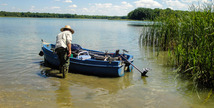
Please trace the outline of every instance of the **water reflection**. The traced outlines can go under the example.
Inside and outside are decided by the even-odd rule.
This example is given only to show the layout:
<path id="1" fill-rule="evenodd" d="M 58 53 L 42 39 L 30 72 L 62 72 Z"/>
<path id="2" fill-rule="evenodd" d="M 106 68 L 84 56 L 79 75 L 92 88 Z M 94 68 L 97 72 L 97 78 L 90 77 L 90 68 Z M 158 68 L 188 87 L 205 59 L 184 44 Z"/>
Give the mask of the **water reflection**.
<path id="1" fill-rule="evenodd" d="M 58 90 L 55 91 L 56 95 L 56 103 L 57 103 L 59 107 L 71 107 L 73 106 L 72 101 L 72 97 L 69 87 L 71 86 L 68 81 L 62 80 L 64 79 L 60 79 L 58 80 L 60 83 Z"/>
<path id="2" fill-rule="evenodd" d="M 62 78 L 62 76 L 59 72 L 59 70 L 58 70 L 52 66 L 49 66 L 47 63 L 46 65 L 43 61 L 41 62 L 40 63 L 40 67 L 41 71 L 39 75 L 38 73 L 39 76 L 47 78 L 45 77 L 51 77 Z"/>
<path id="3" fill-rule="evenodd" d="M 114 101 L 108 96 L 111 95 L 117 95 L 118 93 L 135 85 L 133 79 L 133 72 L 129 73 L 124 73 L 126 74 L 122 77 L 112 78 L 106 78 L 95 76 L 81 75 L 83 74 L 68 73 L 67 79 L 63 79 L 62 80 L 61 75 L 57 69 L 53 69 L 49 67 L 44 66 L 42 62 L 40 66 L 42 71 L 41 72 L 39 76 L 46 78 L 48 78 L 54 82 L 57 81 L 57 84 L 54 84 L 57 88 L 55 92 L 56 96 L 56 103 L 57 103 L 59 107 L 76 107 L 81 105 L 81 107 L 86 107 L 90 106 L 94 108 L 95 104 L 101 106 L 111 104 L 107 101 Z M 108 99 L 103 99 L 103 97 L 108 97 Z M 93 103 L 96 101 L 97 99 L 97 103 Z M 78 103 L 81 101 L 83 103 Z M 146 79 L 143 80 L 146 82 Z"/>
<path id="4" fill-rule="evenodd" d="M 142 80 L 145 85 L 147 84 L 147 80 L 146 79 L 147 77 L 142 76 Z"/>
<path id="5" fill-rule="evenodd" d="M 58 82 L 59 83 L 53 86 L 57 86 L 59 88 L 55 91 L 56 97 L 56 102 L 58 105 L 58 107 L 72 107 L 72 96 L 70 90 L 71 92 L 70 88 L 69 90 L 70 86 L 72 86 L 69 82 L 69 81 L 65 79 L 61 79 L 62 77 L 62 76 L 59 72 L 59 70 L 48 67 L 46 67 L 47 65 L 45 66 L 43 62 L 40 63 L 42 64 L 40 64 L 42 68 L 40 75 L 42 77 L 46 77 L 44 78 L 50 77 L 54 77 L 59 79 L 52 79 Z"/>
<path id="6" fill-rule="evenodd" d="M 82 75 L 83 74 L 70 73 L 69 71 L 68 76 L 65 80 L 67 81 L 70 80 L 75 84 L 77 84 L 81 86 L 86 86 L 93 89 L 97 88 L 101 88 L 108 91 L 108 94 L 116 93 L 120 90 L 127 88 L 133 85 L 133 73 L 131 72 L 128 73 L 128 72 L 122 77 L 114 78 L 110 78 L 94 76 Z M 52 67 L 46 65 L 45 66 L 43 62 L 40 66 L 41 67 L 41 71 L 40 76 L 45 78 L 50 77 L 60 78 L 63 81 L 62 76 L 59 72 L 59 70 L 55 69 Z"/>

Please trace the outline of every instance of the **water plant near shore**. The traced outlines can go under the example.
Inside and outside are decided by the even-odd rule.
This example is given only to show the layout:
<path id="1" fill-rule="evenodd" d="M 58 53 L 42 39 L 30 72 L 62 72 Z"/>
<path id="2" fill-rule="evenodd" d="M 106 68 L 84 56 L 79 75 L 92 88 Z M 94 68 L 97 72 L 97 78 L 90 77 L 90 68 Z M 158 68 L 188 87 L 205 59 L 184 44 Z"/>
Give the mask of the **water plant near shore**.
<path id="1" fill-rule="evenodd" d="M 187 78 L 193 80 L 195 87 L 201 86 L 205 87 L 204 86 L 214 88 L 214 62 L 213 64 L 214 58 L 214 4 L 206 4 L 202 6 L 191 6 L 190 11 L 182 14 L 178 14 L 174 12 L 169 13 L 165 12 L 161 13 L 160 17 L 156 21 L 153 27 L 147 28 L 147 32 L 142 36 L 142 40 L 144 44 L 153 46 L 157 46 L 163 50 L 168 51 L 170 56 L 174 56 L 174 59 L 171 59 L 176 66 L 178 67 L 178 71 L 179 75 L 185 76 Z"/>

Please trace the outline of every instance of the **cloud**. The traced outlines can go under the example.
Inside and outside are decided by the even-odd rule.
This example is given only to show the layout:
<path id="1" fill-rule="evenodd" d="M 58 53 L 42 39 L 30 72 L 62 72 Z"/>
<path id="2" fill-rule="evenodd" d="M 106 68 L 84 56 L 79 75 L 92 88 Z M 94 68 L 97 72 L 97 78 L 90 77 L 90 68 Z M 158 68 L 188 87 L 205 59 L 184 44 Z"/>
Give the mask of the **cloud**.
<path id="1" fill-rule="evenodd" d="M 82 8 L 81 12 L 79 13 L 90 15 L 105 15 L 118 16 L 122 16 L 127 15 L 127 13 L 131 11 L 134 6 L 133 6 L 129 3 L 124 1 L 122 2 L 118 5 L 115 5 L 111 3 L 100 3 L 88 4 L 91 6 L 87 8 Z"/>
<path id="2" fill-rule="evenodd" d="M 63 12 L 66 13 L 75 13 L 77 11 L 74 9 L 67 9 Z"/>
<path id="3" fill-rule="evenodd" d="M 7 6 L 9 4 L 1 4 L 1 6 Z"/>
<path id="4" fill-rule="evenodd" d="M 206 3 L 214 3 L 214 0 L 181 0 L 181 2 L 191 4 Z"/>
<path id="5" fill-rule="evenodd" d="M 113 5 L 110 3 L 105 3 L 103 4 L 99 3 L 95 3 L 95 7 L 98 8 L 109 8 Z"/>
<path id="6" fill-rule="evenodd" d="M 213 3 L 213 0 L 201 0 L 202 3 Z"/>
<path id="7" fill-rule="evenodd" d="M 190 4 L 194 2 L 198 2 L 198 0 L 181 0 L 181 2 L 187 3 L 191 3 Z"/>
<path id="8" fill-rule="evenodd" d="M 176 0 L 166 0 L 165 3 L 167 6 L 168 7 L 174 10 L 187 10 L 189 6 L 188 5 L 188 4 L 180 2 L 182 1 Z M 193 1 L 194 0 L 192 0 L 192 1 Z"/>
<path id="9" fill-rule="evenodd" d="M 140 7 L 151 8 L 162 8 L 163 6 L 163 5 L 156 1 L 152 0 L 139 0 L 134 2 L 136 6 L 136 7 Z"/>
<path id="10" fill-rule="evenodd" d="M 28 10 L 32 12 L 33 11 L 35 11 L 35 6 L 30 6 L 32 7 Z"/>
<path id="11" fill-rule="evenodd" d="M 20 8 L 16 7 L 11 7 L 10 10 L 11 11 L 17 12 L 22 11 L 23 13 L 24 10 Z"/>
<path id="12" fill-rule="evenodd" d="M 54 7 L 50 7 L 50 9 L 60 9 L 60 7 L 56 6 L 52 6 Z"/>
<path id="13" fill-rule="evenodd" d="M 64 2 L 68 3 L 72 3 L 72 1 L 70 0 L 65 0 Z"/>
<path id="14" fill-rule="evenodd" d="M 72 8 L 76 8 L 78 6 L 74 4 L 75 5 L 71 5 L 68 7 Z"/>
<path id="15" fill-rule="evenodd" d="M 121 2 L 124 7 L 128 8 L 132 8 L 133 6 L 131 4 L 124 1 L 122 2 Z"/>
<path id="16" fill-rule="evenodd" d="M 88 11 L 88 8 L 83 8 L 84 11 Z"/>

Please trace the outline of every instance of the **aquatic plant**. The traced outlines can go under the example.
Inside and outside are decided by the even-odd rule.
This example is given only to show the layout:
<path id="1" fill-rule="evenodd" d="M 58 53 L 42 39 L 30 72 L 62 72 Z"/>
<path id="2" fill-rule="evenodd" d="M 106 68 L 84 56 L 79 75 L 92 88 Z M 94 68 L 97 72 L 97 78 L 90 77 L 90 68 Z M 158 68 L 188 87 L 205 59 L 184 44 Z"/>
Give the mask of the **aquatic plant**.
<path id="1" fill-rule="evenodd" d="M 214 4 L 206 4 L 198 6 L 191 6 L 189 12 L 185 12 L 181 14 L 174 12 L 162 12 L 159 18 L 157 18 L 154 24 L 151 28 L 147 28 L 147 32 L 141 37 L 145 45 L 157 46 L 163 50 L 168 51 L 170 56 L 174 56 L 174 59 L 171 59 L 175 65 L 179 68 L 177 72 L 189 79 L 192 79 L 196 87 L 200 86 L 204 86 L 214 88 L 214 62 L 213 64 L 214 58 Z"/>

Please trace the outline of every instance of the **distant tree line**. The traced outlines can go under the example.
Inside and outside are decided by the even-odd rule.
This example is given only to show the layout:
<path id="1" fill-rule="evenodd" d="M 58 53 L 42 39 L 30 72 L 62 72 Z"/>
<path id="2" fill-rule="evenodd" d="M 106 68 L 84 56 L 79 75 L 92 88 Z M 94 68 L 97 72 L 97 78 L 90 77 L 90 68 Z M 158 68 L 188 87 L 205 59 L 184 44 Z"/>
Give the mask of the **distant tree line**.
<path id="1" fill-rule="evenodd" d="M 128 19 L 139 20 L 154 20 L 162 15 L 171 14 L 173 13 L 178 16 L 178 15 L 185 14 L 189 11 L 187 11 L 171 10 L 170 8 L 164 9 L 154 8 L 156 9 L 144 8 L 138 8 L 128 13 L 127 17 Z"/>
<path id="2" fill-rule="evenodd" d="M 43 18 L 80 18 L 95 19 L 127 19 L 127 17 L 125 16 L 106 16 L 90 15 L 85 15 L 69 14 L 65 14 L 49 13 L 40 13 L 24 12 L 12 12 L 0 11 L 0 17 L 28 17 Z"/>
<path id="3" fill-rule="evenodd" d="M 49 13 L 41 13 L 35 12 L 37 13 L 29 12 L 12 12 L 0 11 L 0 17 L 27 17 L 44 18 L 78 18 L 95 19 L 124 19 L 141 20 L 148 20 L 152 21 L 161 16 L 164 15 L 173 13 L 178 16 L 179 15 L 185 14 L 189 12 L 187 11 L 171 10 L 170 8 L 164 9 L 154 8 L 156 9 L 144 8 L 138 8 L 134 10 L 130 12 L 129 12 L 127 16 L 108 16 L 90 15 L 83 15 L 71 14 L 67 14 Z"/>

